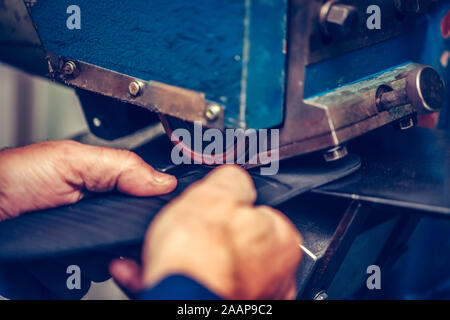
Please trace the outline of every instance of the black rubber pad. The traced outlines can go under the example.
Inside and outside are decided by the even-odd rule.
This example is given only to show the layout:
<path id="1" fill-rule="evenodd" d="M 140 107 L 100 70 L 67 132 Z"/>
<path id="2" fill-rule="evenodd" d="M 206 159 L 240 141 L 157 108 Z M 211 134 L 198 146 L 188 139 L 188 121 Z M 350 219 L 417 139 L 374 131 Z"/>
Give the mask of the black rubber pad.
<path id="1" fill-rule="evenodd" d="M 177 168 L 172 173 L 178 177 L 178 187 L 173 193 L 161 197 L 137 198 L 114 193 L 105 195 L 97 195 L 73 205 L 37 212 L 28 213 L 14 219 L 4 221 L 0 223 L 0 260 L 7 261 L 29 259 L 36 259 L 78 253 L 88 250 L 104 249 L 115 246 L 123 246 L 141 242 L 148 226 L 154 216 L 165 204 L 183 191 L 187 186 L 201 178 L 212 169 L 195 165 Z M 275 206 L 295 196 L 350 174 L 359 168 L 360 160 L 358 156 L 351 154 L 343 159 L 330 163 L 325 163 L 315 158 L 292 159 L 281 163 L 279 173 L 273 176 L 259 176 L 259 168 L 250 171 L 257 189 L 258 195 L 257 204 L 264 204 Z"/>

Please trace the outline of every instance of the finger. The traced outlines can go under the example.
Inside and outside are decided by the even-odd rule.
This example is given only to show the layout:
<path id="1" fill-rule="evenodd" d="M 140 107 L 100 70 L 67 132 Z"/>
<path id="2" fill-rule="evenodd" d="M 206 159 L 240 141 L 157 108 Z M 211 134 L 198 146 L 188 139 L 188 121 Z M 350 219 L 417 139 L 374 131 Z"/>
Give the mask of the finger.
<path id="1" fill-rule="evenodd" d="M 279 282 L 280 287 L 275 295 L 278 299 L 294 299 L 296 294 L 296 288 L 295 283 L 296 275 L 302 256 L 302 251 L 300 246 L 303 242 L 301 235 L 289 218 L 279 211 L 273 208 L 266 206 L 257 206 L 255 212 L 260 215 L 263 215 L 267 218 L 268 222 L 272 227 L 272 239 L 276 239 L 277 244 L 278 260 L 273 262 L 272 267 L 279 270 L 283 270 L 283 280 Z"/>
<path id="2" fill-rule="evenodd" d="M 295 281 L 292 281 L 292 285 L 291 287 L 288 291 L 285 297 L 284 296 L 284 300 L 294 300 L 296 298 L 297 294 L 296 285 L 295 286 Z"/>
<path id="3" fill-rule="evenodd" d="M 215 169 L 204 178 L 192 186 L 186 193 L 193 197 L 198 197 L 203 200 L 209 198 L 215 200 L 218 198 L 226 199 L 229 203 L 236 202 L 244 204 L 253 204 L 256 199 L 256 191 L 252 180 L 249 174 L 243 169 L 235 165 L 224 165 Z"/>
<path id="4" fill-rule="evenodd" d="M 141 270 L 139 265 L 135 261 L 128 259 L 118 259 L 113 261 L 110 265 L 109 269 L 111 275 L 114 279 L 120 286 L 133 293 L 139 292 L 142 288 Z"/>
<path id="5" fill-rule="evenodd" d="M 293 224 L 290 219 L 281 212 L 269 206 L 262 205 L 255 207 L 255 212 L 271 220 L 271 224 L 273 232 L 277 234 L 280 240 L 284 242 L 287 245 L 293 250 L 297 251 L 301 254 L 299 247 L 303 243 L 303 239 L 297 228 Z"/>
<path id="6" fill-rule="evenodd" d="M 71 142 L 64 142 L 62 146 L 65 162 L 73 174 L 68 176 L 73 178 L 75 185 L 80 185 L 89 191 L 96 192 L 103 192 L 115 189 L 127 194 L 138 196 L 149 196 L 162 194 L 170 192 L 176 187 L 176 177 L 159 172 L 150 166 L 134 153 L 126 150 L 90 146 Z"/>

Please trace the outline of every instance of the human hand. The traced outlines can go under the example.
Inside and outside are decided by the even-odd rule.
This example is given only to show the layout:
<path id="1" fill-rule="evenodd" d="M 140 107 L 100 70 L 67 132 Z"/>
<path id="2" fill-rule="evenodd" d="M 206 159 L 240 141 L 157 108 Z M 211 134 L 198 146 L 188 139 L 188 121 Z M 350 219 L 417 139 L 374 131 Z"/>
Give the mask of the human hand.
<path id="1" fill-rule="evenodd" d="M 142 257 L 142 268 L 135 262 L 127 259 L 117 260 L 110 265 L 110 272 L 116 281 L 132 293 L 154 285 L 167 276 L 174 274 L 184 274 L 198 281 L 220 296 L 229 299 L 291 299 L 295 297 L 295 275 L 301 256 L 301 251 L 299 246 L 302 242 L 301 236 L 289 220 L 277 210 L 264 206 L 253 206 L 256 194 L 251 178 L 244 170 L 228 164 L 215 170 L 202 180 L 189 187 L 181 196 L 168 205 L 157 215 L 147 231 Z"/>
<path id="2" fill-rule="evenodd" d="M 67 140 L 68 141 L 56 141 L 42 142 L 19 148 L 8 149 L 0 151 L 0 221 L 17 216 L 24 212 L 55 207 L 77 202 L 88 192 L 106 192 L 114 189 L 127 194 L 138 196 L 147 196 L 158 195 L 170 192 L 177 186 L 175 177 L 158 172 L 148 165 L 138 156 L 130 151 L 90 146 Z"/>

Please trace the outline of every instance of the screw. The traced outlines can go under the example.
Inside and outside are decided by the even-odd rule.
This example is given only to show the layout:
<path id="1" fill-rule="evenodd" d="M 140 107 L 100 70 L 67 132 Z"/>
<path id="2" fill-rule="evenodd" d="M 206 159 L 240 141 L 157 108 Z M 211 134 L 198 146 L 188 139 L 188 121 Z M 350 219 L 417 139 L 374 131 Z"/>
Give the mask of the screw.
<path id="1" fill-rule="evenodd" d="M 323 5 L 320 10 L 320 16 L 319 18 L 323 28 L 326 35 L 338 34 L 343 35 L 349 34 L 353 30 L 354 30 L 358 23 L 358 12 L 356 8 L 349 5 L 339 4 L 337 0 L 330 0 Z"/>
<path id="2" fill-rule="evenodd" d="M 93 121 L 93 125 L 96 127 L 100 127 L 101 125 L 102 124 L 100 119 L 96 117 L 95 117 L 91 120 Z"/>
<path id="3" fill-rule="evenodd" d="M 135 97 L 139 96 L 141 93 L 143 86 L 142 82 L 134 80 L 134 81 L 131 82 L 128 87 L 129 94 Z"/>
<path id="4" fill-rule="evenodd" d="M 68 76 L 73 75 L 77 68 L 77 67 L 74 61 L 69 61 L 65 63 L 63 67 L 63 73 Z"/>
<path id="5" fill-rule="evenodd" d="M 338 160 L 345 157 L 348 153 L 347 148 L 343 145 L 339 145 L 325 151 L 323 155 L 326 162 L 329 162 Z"/>
<path id="6" fill-rule="evenodd" d="M 314 296 L 313 300 L 326 300 L 328 297 L 327 291 L 323 290 L 319 292 Z"/>
<path id="7" fill-rule="evenodd" d="M 221 111 L 221 107 L 219 105 L 215 104 L 210 104 L 212 105 L 208 105 L 206 109 L 205 115 L 208 121 L 215 121 L 218 117 L 219 116 Z"/>

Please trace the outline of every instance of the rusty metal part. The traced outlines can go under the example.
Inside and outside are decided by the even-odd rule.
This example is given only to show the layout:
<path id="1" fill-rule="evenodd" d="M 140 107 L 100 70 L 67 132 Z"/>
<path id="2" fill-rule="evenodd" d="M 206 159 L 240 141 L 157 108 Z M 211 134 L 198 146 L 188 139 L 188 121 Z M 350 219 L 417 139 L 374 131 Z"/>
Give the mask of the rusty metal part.
<path id="1" fill-rule="evenodd" d="M 337 0 L 330 0 L 323 5 L 320 10 L 319 19 L 322 26 L 323 30 L 326 35 L 331 35 L 336 34 L 345 35 L 350 33 L 354 29 L 358 22 L 358 12 L 356 8 L 352 6 L 339 3 Z"/>
<path id="2" fill-rule="evenodd" d="M 443 81 L 439 74 L 432 68 L 428 66 L 426 66 L 417 69 L 408 75 L 406 90 L 407 95 L 412 105 L 413 105 L 418 109 L 422 108 L 428 112 L 433 112 L 439 110 L 443 106 L 445 99 L 445 86 Z"/>
<path id="3" fill-rule="evenodd" d="M 377 92 L 377 105 L 382 109 L 386 110 L 406 104 L 412 104 L 417 110 L 421 110 L 425 112 L 433 112 L 439 110 L 443 106 L 445 99 L 445 86 L 443 81 L 439 74 L 433 69 L 427 66 L 423 66 L 409 73 L 406 82 L 406 86 L 396 90 L 384 85 L 379 88 Z"/>
<path id="4" fill-rule="evenodd" d="M 403 89 L 395 90 L 391 90 L 380 94 L 377 98 L 377 105 L 382 109 L 386 110 L 399 106 L 404 105 L 409 103 L 409 100 L 405 88 L 401 88 Z"/>
<path id="5" fill-rule="evenodd" d="M 440 82 L 434 77 L 434 73 L 426 71 L 423 75 L 422 70 L 429 70 L 429 67 L 414 63 L 410 63 L 387 71 L 368 79 L 341 87 L 322 95 L 309 98 L 303 100 L 300 90 L 295 91 L 295 87 L 288 88 L 286 114 L 284 126 L 280 130 L 280 146 L 279 150 L 280 160 L 297 155 L 331 148 L 342 144 L 360 135 L 392 122 L 417 114 L 422 114 L 430 111 L 422 105 L 411 100 L 420 97 L 419 93 L 432 92 L 425 97 L 430 96 L 434 99 L 424 97 L 423 101 L 433 101 L 434 106 L 439 104 L 434 101 L 439 101 Z M 407 89 L 415 92 L 408 94 L 409 103 L 393 107 L 387 110 L 381 109 L 377 103 L 377 93 L 381 86 L 402 92 Z M 296 70 L 289 75 L 298 79 L 290 79 L 288 85 L 299 83 L 303 81 L 304 74 L 300 67 L 295 67 L 304 57 L 290 54 L 291 70 Z M 416 79 L 431 79 L 433 89 L 425 88 L 421 83 L 427 81 L 417 82 Z M 411 85 L 420 83 L 419 88 L 414 89 Z M 303 101 L 299 105 L 298 101 Z"/>
<path id="6" fill-rule="evenodd" d="M 47 54 L 47 58 L 49 66 L 50 77 L 70 86 L 87 90 L 106 96 L 110 97 L 157 112 L 165 114 L 192 122 L 199 121 L 203 125 L 208 127 L 223 128 L 224 111 L 224 107 L 215 102 L 207 101 L 202 93 L 173 86 L 153 81 L 146 81 L 132 77 L 99 67 L 85 62 L 68 60 L 53 54 Z M 221 108 L 214 120 L 210 120 L 206 118 L 206 111 L 210 105 L 215 105 Z M 73 73 L 67 74 L 68 69 Z"/>
<path id="7" fill-rule="evenodd" d="M 226 163 L 237 163 L 241 158 L 246 157 L 248 152 L 247 141 L 237 141 L 239 143 L 228 146 L 220 153 L 213 155 L 203 153 L 203 146 L 200 150 L 196 150 L 191 146 L 195 143 L 191 141 L 187 142 L 185 141 L 175 134 L 175 130 L 180 128 L 180 126 L 185 129 L 193 135 L 196 134 L 192 124 L 177 120 L 175 124 L 173 119 L 162 114 L 158 115 L 166 133 L 179 152 L 188 158 L 192 159 L 196 163 L 208 165 L 218 165 Z M 201 132 L 202 136 L 203 132 Z"/>

